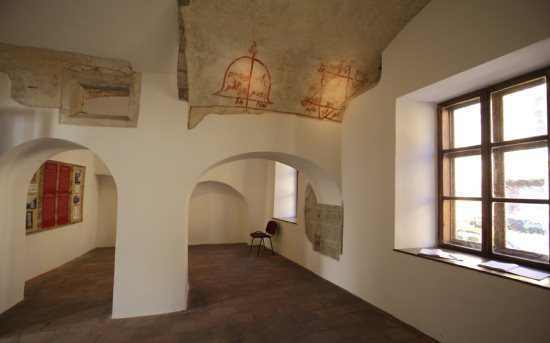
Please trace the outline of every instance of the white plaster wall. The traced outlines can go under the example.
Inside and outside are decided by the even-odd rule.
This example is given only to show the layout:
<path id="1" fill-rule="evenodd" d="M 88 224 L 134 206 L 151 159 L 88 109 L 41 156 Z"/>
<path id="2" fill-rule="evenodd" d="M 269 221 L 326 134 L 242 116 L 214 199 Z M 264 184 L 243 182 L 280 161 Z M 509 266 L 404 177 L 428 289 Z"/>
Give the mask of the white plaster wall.
<path id="1" fill-rule="evenodd" d="M 109 169 L 108 168 L 104 162 L 96 155 L 94 155 L 94 173 L 97 175 L 107 175 L 112 176 Z"/>
<path id="2" fill-rule="evenodd" d="M 207 181 L 198 183 L 193 191 L 189 205 L 189 245 L 208 244 L 220 244 L 241 243 L 245 242 L 248 218 L 249 213 L 247 200 L 238 191 L 224 183 L 212 181 Z"/>
<path id="3" fill-rule="evenodd" d="M 396 150 L 395 219 L 395 248 L 431 247 L 437 245 L 437 233 L 433 228 L 437 226 L 437 167 L 436 160 L 437 154 L 436 131 L 436 104 L 401 99 L 396 105 L 396 112 L 398 116 L 396 123 Z"/>
<path id="4" fill-rule="evenodd" d="M 411 183 L 418 182 L 417 175 L 412 175 L 401 169 L 396 171 L 395 153 L 396 145 L 396 100 L 401 96 L 546 38 L 550 35 L 550 23 L 546 14 L 550 12 L 550 3 L 546 1 L 440 1 L 434 0 L 401 32 L 384 52 L 382 79 L 378 86 L 353 101 L 344 119 L 342 137 L 342 180 L 344 208 L 344 252 L 337 268 L 328 268 L 322 275 L 355 294 L 443 342 L 545 342 L 550 332 L 546 318 L 550 318 L 550 294 L 547 290 L 484 274 L 393 252 L 396 225 L 406 225 L 402 218 L 396 224 L 394 216 L 394 206 L 407 201 L 408 194 L 395 192 L 395 174 L 406 176 Z M 416 122 L 413 114 L 410 123 L 402 122 L 397 128 L 401 140 L 402 124 L 428 129 L 434 125 L 428 122 Z M 432 180 L 424 179 L 419 182 L 432 185 Z M 437 133 L 430 129 L 424 135 L 431 136 Z M 429 219 L 422 218 L 425 225 L 432 225 Z M 402 168 L 405 161 L 400 160 L 397 167 Z M 418 241 L 430 242 L 425 236 Z M 429 197 L 426 206 L 432 206 Z M 425 171 L 426 179 L 431 171 Z M 416 206 L 420 199 L 414 199 Z"/>
<path id="5" fill-rule="evenodd" d="M 52 160 L 86 166 L 83 217 L 83 222 L 68 225 L 55 229 L 40 232 L 25 236 L 25 247 L 26 257 L 25 276 L 27 280 L 57 267 L 75 258 L 80 256 L 96 247 L 97 213 L 98 184 L 93 171 L 94 154 L 88 150 L 72 150 L 51 157 Z M 24 231 L 23 227 L 19 228 Z"/>
<path id="6" fill-rule="evenodd" d="M 326 278 L 327 270 L 336 269 L 339 265 L 338 261 L 313 250 L 313 245 L 307 238 L 305 231 L 304 211 L 305 201 L 305 192 L 308 184 L 311 181 L 307 173 L 303 171 L 299 171 L 298 176 L 297 219 L 295 223 L 275 219 L 279 225 L 276 233 L 272 240 L 274 246 L 275 252 L 293 261 L 317 274 Z M 265 207 L 270 219 L 273 218 L 274 202 L 274 185 L 275 163 L 271 162 L 268 171 L 268 183 L 265 201 Z"/>
<path id="7" fill-rule="evenodd" d="M 78 127 L 57 124 L 57 110 L 29 109 L 9 101 L 9 79 L 0 73 L 0 154 L 0 187 L 11 195 L 0 194 L 0 280 L 0 312 L 22 299 L 22 249 L 24 236 L 11 231 L 12 227 L 22 227 L 24 215 L 12 202 L 24 204 L 24 198 L 15 196 L 12 188 L 20 188 L 22 195 L 31 175 L 17 176 L 18 168 L 33 165 L 25 156 L 45 155 L 73 146 L 68 143 L 48 143 L 48 149 L 37 147 L 5 153 L 10 148 L 36 138 L 51 137 L 77 142 L 96 152 L 110 168 L 118 186 L 119 206 L 113 316 L 118 317 L 167 312 L 185 308 L 187 285 L 187 221 L 185 209 L 190 195 L 200 175 L 211 165 L 232 156 L 256 151 L 289 153 L 314 162 L 336 180 L 342 180 L 344 204 L 344 252 L 337 264 L 328 259 L 302 263 L 322 276 L 438 339 L 447 342 L 502 341 L 506 342 L 545 341 L 550 333 L 545 318 L 550 318 L 550 296 L 548 291 L 491 276 L 393 252 L 394 241 L 396 98 L 550 36 L 549 2 L 542 0 L 516 1 L 511 0 L 459 1 L 434 0 L 400 33 L 384 53 L 382 80 L 378 86 L 353 101 L 345 116 L 340 137 L 340 125 L 284 115 L 261 115 L 209 116 L 193 130 L 186 130 L 187 105 L 177 100 L 175 75 L 144 74 L 138 129 Z"/>
<path id="8" fill-rule="evenodd" d="M 96 175 L 98 188 L 97 207 L 97 222 L 96 243 L 96 247 L 115 247 L 116 239 L 117 209 L 117 189 L 113 177 L 109 175 Z M 95 162 L 97 163 L 97 158 Z"/>
<path id="9" fill-rule="evenodd" d="M 41 149 L 41 140 L 11 151 L 10 148 L 45 136 L 75 142 L 90 149 L 100 157 L 110 169 L 117 186 L 118 200 L 113 317 L 122 317 L 169 312 L 185 309 L 187 301 L 187 202 L 200 176 L 212 165 L 237 155 L 256 152 L 283 153 L 299 163 L 316 166 L 337 183 L 340 176 L 340 124 L 274 114 L 256 115 L 209 116 L 193 130 L 186 130 L 187 103 L 177 100 L 176 75 L 143 74 L 140 113 L 138 128 L 128 129 L 58 125 L 58 110 L 26 108 L 9 99 L 10 81 L 6 75 L 0 73 L 0 153 L 0 170 L 6 169 L 5 177 L 0 173 L 0 187 L 6 190 L 4 202 L 9 204 L 11 188 L 24 187 L 16 171 L 28 158 L 35 159 L 27 150 Z M 9 206 L 0 207 L 0 215 L 10 220 L 0 223 L 0 232 L 6 232 L 5 249 L 6 259 L 0 259 L 5 268 L 0 270 L 0 280 L 7 280 L 0 293 L 1 311 L 22 299 L 23 280 L 16 271 L 20 258 L 16 256 L 24 249 L 17 235 L 11 236 L 11 220 L 22 226 L 16 209 Z M 54 149 L 62 149 L 71 143 L 57 142 Z"/>
<path id="10" fill-rule="evenodd" d="M 243 235 L 240 241 L 247 242 L 250 238 L 249 233 L 258 230 L 264 230 L 267 222 L 266 219 L 271 216 L 271 210 L 267 213 L 265 203 L 269 184 L 268 175 L 268 169 L 274 162 L 263 159 L 244 159 L 225 163 L 210 170 L 199 179 L 202 181 L 215 181 L 222 182 L 232 187 L 240 193 L 246 199 L 248 207 L 248 214 Z"/>

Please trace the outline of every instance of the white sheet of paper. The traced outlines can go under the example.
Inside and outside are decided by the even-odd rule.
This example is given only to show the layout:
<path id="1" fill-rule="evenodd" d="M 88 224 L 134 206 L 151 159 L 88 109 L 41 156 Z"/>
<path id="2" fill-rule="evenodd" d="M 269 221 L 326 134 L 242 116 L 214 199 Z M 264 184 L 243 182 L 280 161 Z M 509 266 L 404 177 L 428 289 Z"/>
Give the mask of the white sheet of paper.
<path id="1" fill-rule="evenodd" d="M 516 264 L 508 263 L 504 263 L 493 261 L 490 261 L 478 264 L 478 266 L 485 267 L 487 268 L 506 272 L 518 267 L 520 267 Z"/>
<path id="2" fill-rule="evenodd" d="M 430 249 L 422 248 L 419 253 L 425 255 L 435 256 L 439 256 L 443 251 L 440 249 Z"/>
<path id="3" fill-rule="evenodd" d="M 544 272 L 539 271 L 523 267 L 517 267 L 510 271 L 510 273 L 521 276 L 537 280 L 542 280 L 550 276 L 550 273 Z"/>
<path id="4" fill-rule="evenodd" d="M 457 260 L 461 260 L 453 255 L 447 253 L 440 249 L 428 249 L 424 248 L 420 250 L 419 254 L 429 256 L 442 258 L 446 259 Z"/>
<path id="5" fill-rule="evenodd" d="M 74 206 L 73 209 L 73 220 L 79 220 L 80 218 L 80 213 L 79 206 Z"/>

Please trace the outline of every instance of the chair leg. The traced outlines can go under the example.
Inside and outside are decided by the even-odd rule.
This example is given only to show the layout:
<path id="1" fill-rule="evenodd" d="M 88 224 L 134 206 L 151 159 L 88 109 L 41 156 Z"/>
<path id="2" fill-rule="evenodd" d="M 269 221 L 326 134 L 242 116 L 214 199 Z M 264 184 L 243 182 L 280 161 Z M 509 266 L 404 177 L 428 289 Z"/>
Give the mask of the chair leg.
<path id="1" fill-rule="evenodd" d="M 259 255 L 259 253 L 263 242 L 263 238 L 261 238 L 261 239 L 257 253 L 257 258 Z"/>
<path id="2" fill-rule="evenodd" d="M 253 244 L 254 240 L 254 236 L 251 241 L 251 242 L 250 246 L 249 251 L 251 251 Z"/>
<path id="3" fill-rule="evenodd" d="M 274 256 L 274 249 L 272 243 L 271 237 L 269 237 L 271 249 L 272 251 L 272 256 Z"/>

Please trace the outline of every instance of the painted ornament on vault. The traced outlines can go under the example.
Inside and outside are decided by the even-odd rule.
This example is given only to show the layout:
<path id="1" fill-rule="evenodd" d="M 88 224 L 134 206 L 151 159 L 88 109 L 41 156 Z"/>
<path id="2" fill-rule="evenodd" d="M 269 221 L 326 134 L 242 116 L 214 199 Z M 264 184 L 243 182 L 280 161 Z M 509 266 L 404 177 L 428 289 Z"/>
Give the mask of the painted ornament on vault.
<path id="1" fill-rule="evenodd" d="M 313 115 L 320 119 L 328 119 L 337 121 L 341 121 L 348 102 L 358 91 L 366 81 L 364 73 L 356 69 L 352 74 L 352 66 L 340 64 L 321 64 L 318 70 L 320 77 L 320 81 L 318 85 L 313 85 L 310 89 L 313 93 L 313 95 L 305 98 L 301 101 L 306 115 Z"/>
<path id="2" fill-rule="evenodd" d="M 272 103 L 269 98 L 271 87 L 271 77 L 269 71 L 264 63 L 256 58 L 258 51 L 255 41 L 249 49 L 250 56 L 242 56 L 232 61 L 225 72 L 221 89 L 213 95 L 232 99 L 228 106 L 247 109 L 251 107 L 254 108 L 264 109 Z"/>
<path id="3" fill-rule="evenodd" d="M 237 115 L 242 119 L 242 114 L 285 114 L 332 123 L 340 123 L 351 100 L 376 85 L 380 79 L 382 62 L 381 53 L 402 28 L 427 4 L 429 0 L 389 1 L 385 0 L 349 1 L 317 0 L 286 1 L 284 7 L 277 1 L 223 0 L 202 0 L 198 1 L 179 1 L 179 43 L 177 72 L 179 98 L 189 103 L 188 128 L 196 127 L 207 115 Z M 384 13 L 384 23 L 380 21 L 380 13 Z"/>

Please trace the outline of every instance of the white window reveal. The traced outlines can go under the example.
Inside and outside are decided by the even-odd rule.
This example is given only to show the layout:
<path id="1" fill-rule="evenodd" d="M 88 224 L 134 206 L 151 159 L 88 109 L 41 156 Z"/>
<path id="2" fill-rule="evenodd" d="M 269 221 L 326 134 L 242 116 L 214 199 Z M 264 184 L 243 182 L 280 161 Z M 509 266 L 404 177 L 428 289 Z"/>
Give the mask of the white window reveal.
<path id="1" fill-rule="evenodd" d="M 273 217 L 279 219 L 296 222 L 297 212 L 297 191 L 298 173 L 296 169 L 282 163 L 276 162 L 275 167 L 274 194 L 274 202 Z"/>

